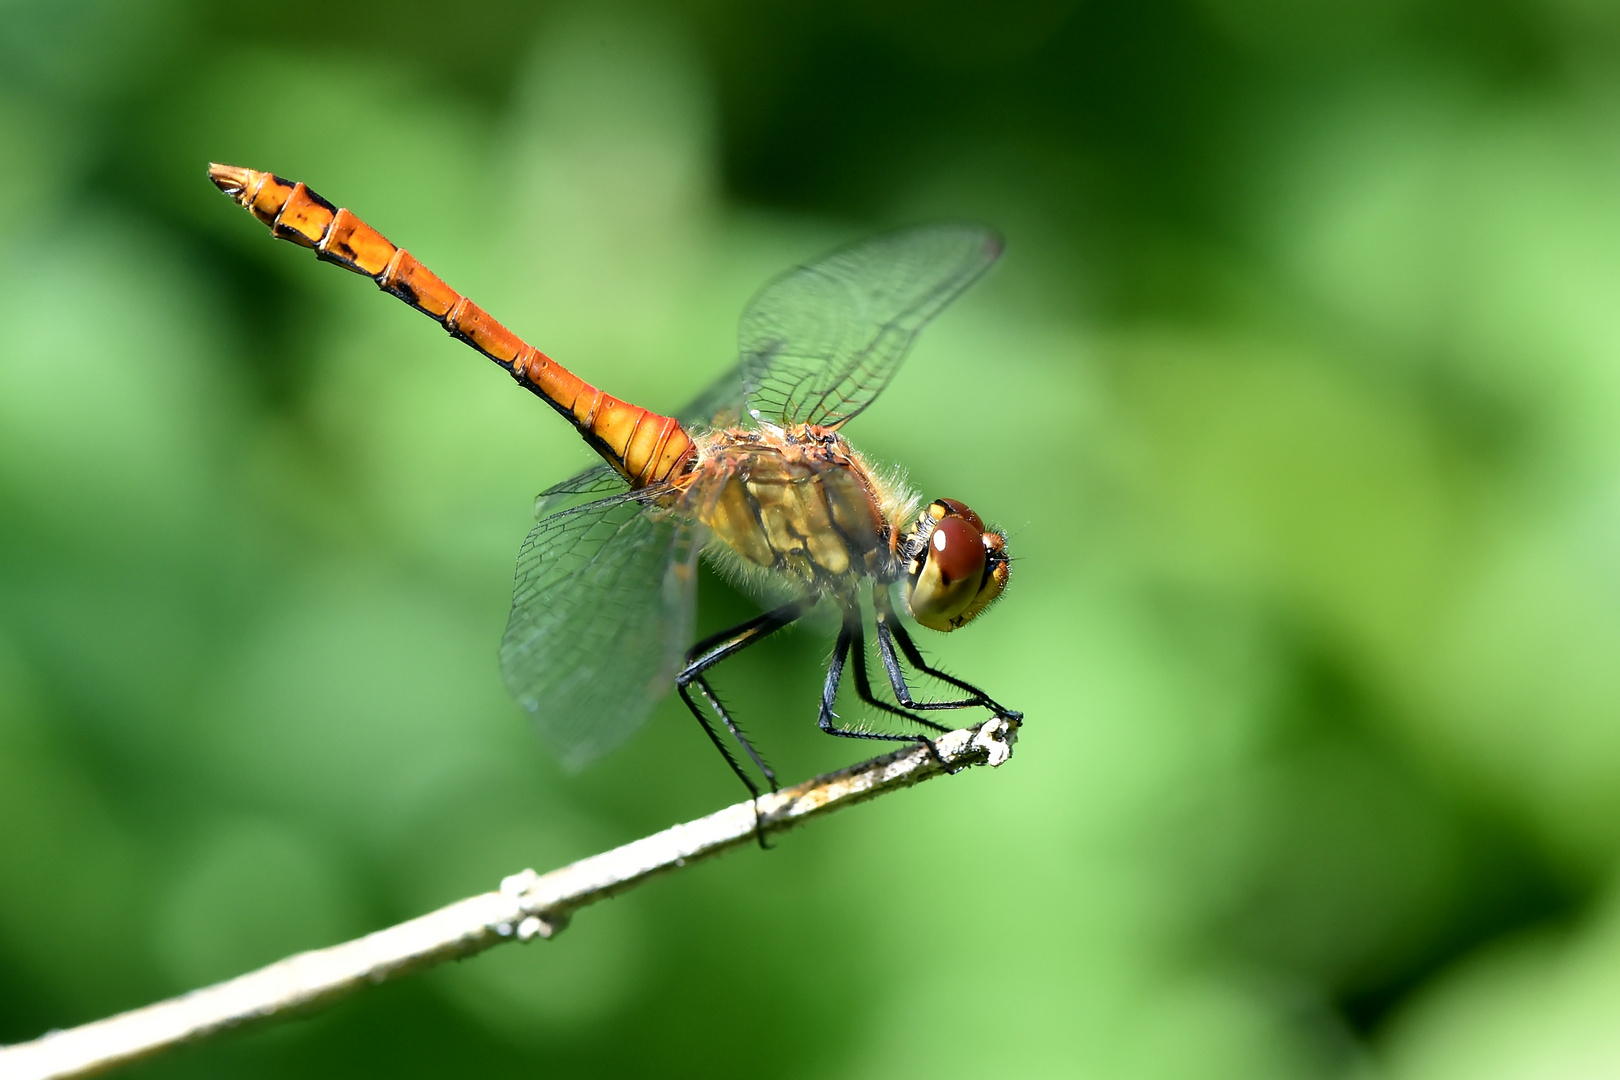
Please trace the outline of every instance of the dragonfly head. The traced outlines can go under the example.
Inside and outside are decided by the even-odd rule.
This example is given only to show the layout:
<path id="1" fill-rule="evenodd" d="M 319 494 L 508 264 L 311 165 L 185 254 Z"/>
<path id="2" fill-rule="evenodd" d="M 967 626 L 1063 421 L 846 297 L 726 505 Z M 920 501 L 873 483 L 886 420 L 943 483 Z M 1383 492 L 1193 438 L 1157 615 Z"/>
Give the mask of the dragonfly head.
<path id="1" fill-rule="evenodd" d="M 1003 534 L 986 528 L 981 518 L 962 502 L 941 498 L 928 505 L 901 541 L 900 549 L 905 559 L 907 608 L 921 625 L 946 633 L 964 625 L 986 609 L 1004 591 L 1010 571 Z"/>

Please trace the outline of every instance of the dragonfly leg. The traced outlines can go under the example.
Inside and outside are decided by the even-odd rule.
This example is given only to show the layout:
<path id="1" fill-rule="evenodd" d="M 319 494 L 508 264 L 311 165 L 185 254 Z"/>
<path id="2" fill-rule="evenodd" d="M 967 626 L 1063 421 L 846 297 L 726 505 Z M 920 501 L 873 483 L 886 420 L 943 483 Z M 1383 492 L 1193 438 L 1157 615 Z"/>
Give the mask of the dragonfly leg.
<path id="1" fill-rule="evenodd" d="M 943 710 L 970 707 L 986 707 L 999 716 L 1022 719 L 1022 714 L 1006 709 L 977 687 L 928 664 L 908 632 L 894 617 L 886 597 L 874 590 L 874 603 L 879 642 L 879 651 L 897 700 L 906 708 L 920 710 Z M 906 682 L 905 675 L 895 651 L 896 644 L 914 669 L 973 696 L 959 700 L 938 702 L 919 702 L 914 699 Z"/>
<path id="2" fill-rule="evenodd" d="M 713 712 L 757 767 L 773 792 L 779 786 L 774 771 L 756 750 L 707 681 L 705 672 L 723 660 L 799 618 L 809 606 L 804 601 L 797 601 L 765 613 L 737 626 L 702 640 L 688 651 L 687 665 L 676 677 L 677 689 L 682 699 L 733 771 L 757 800 L 760 788 L 742 766 L 715 728 L 704 706 Z M 693 699 L 693 686 L 703 698 L 702 704 Z M 768 847 L 761 831 L 758 838 L 762 847 Z"/>
<path id="3" fill-rule="evenodd" d="M 855 682 L 858 695 L 863 702 L 885 712 L 905 719 L 913 723 L 941 732 L 950 731 L 949 727 L 913 713 L 904 708 L 877 698 L 873 693 L 868 673 L 863 630 L 858 626 L 852 630 L 851 645 L 851 656 L 853 661 Z"/>
<path id="4" fill-rule="evenodd" d="M 683 701 L 700 722 L 706 734 L 725 759 L 728 765 L 749 790 L 753 798 L 758 798 L 761 793 L 760 788 L 741 766 L 729 747 L 725 744 L 698 702 L 694 701 L 689 686 L 694 683 L 698 686 L 705 703 L 718 714 L 725 716 L 725 709 L 700 675 L 687 682 L 677 682 L 677 689 Z M 763 769 L 768 781 L 775 790 L 774 778 L 768 769 Z"/>
<path id="5" fill-rule="evenodd" d="M 864 658 L 864 638 L 858 609 L 852 613 L 848 612 L 838 636 L 824 689 L 817 725 L 826 733 L 841 737 L 893 742 L 922 743 L 937 761 L 944 763 L 933 741 L 925 737 L 913 734 L 877 732 L 844 727 L 835 722 L 838 718 L 833 708 L 845 665 L 852 647 L 857 651 L 857 683 L 863 682 Z M 903 715 L 903 711 L 863 695 L 863 700 Z M 915 717 L 918 721 L 943 731 L 947 729 Z"/>

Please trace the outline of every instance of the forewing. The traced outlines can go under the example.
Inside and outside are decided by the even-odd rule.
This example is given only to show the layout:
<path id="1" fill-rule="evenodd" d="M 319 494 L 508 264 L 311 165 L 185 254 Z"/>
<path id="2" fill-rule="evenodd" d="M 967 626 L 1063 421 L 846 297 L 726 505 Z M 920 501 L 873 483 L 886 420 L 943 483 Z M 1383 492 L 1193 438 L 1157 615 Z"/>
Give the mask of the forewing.
<path id="1" fill-rule="evenodd" d="M 554 514 L 538 522 L 525 540 L 518 558 L 513 604 L 500 652 L 503 674 L 511 692 L 535 717 L 540 731 L 568 767 L 576 769 L 625 740 L 671 688 L 691 639 L 696 561 L 701 542 L 694 525 L 650 507 L 637 493 L 628 493 Z"/>
<path id="2" fill-rule="evenodd" d="M 888 384 L 923 326 L 988 269 L 1002 251 L 1000 237 L 985 228 L 961 224 L 935 224 L 874 237 L 786 273 L 765 286 L 743 314 L 740 331 L 741 366 L 748 412 L 777 424 L 811 423 L 836 426 L 862 411 Z"/>

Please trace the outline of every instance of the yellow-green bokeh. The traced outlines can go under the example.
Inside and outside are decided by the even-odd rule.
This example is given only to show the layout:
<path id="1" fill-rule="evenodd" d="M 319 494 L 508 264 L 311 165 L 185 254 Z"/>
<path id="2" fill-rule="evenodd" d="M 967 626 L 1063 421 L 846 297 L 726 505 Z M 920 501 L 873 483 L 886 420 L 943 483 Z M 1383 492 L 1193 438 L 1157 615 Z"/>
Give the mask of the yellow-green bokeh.
<path id="1" fill-rule="evenodd" d="M 581 913 L 565 935 L 365 994 L 322 1016 L 184 1051 L 136 1075 L 537 1075 L 1487 1078 L 1620 1073 L 1620 951 L 1613 872 L 1620 852 L 1620 40 L 1620 18 L 1597 3 L 1211 0 L 986 4 L 308 4 L 224 10 L 195 1 L 16 0 L 0 19 L 0 1042 L 29 1038 L 373 929 L 733 802 L 741 791 L 676 701 L 663 704 L 637 740 L 577 776 L 558 768 L 501 690 L 494 654 L 534 493 L 588 462 L 578 438 L 489 364 L 363 282 L 276 241 L 205 182 L 210 159 L 278 171 L 352 208 L 529 339 L 618 396 L 674 409 L 730 362 L 736 314 L 768 275 L 858 235 L 934 217 L 982 220 L 1007 234 L 1003 263 L 932 327 L 886 395 L 846 433 L 928 495 L 961 498 L 1010 533 L 1012 586 L 990 615 L 928 649 L 1029 717 L 1012 764 L 923 786 Z M 799 778 L 861 756 L 813 726 L 828 637 L 812 626 L 724 668 L 720 685 L 784 777 Z M 706 574 L 699 623 L 715 629 L 751 613 L 750 600 Z"/>

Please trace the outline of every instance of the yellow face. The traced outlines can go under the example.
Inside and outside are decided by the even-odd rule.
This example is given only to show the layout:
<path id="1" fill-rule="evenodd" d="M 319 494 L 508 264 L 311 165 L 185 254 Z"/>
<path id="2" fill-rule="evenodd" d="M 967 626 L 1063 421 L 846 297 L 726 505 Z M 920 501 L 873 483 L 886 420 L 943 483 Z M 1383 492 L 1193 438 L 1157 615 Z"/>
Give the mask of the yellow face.
<path id="1" fill-rule="evenodd" d="M 957 500 L 939 499 L 927 506 L 903 546 L 908 551 L 906 600 L 909 611 L 921 625 L 947 633 L 966 624 L 988 607 L 1004 590 L 1010 573 L 1003 534 L 987 529 L 977 514 Z"/>

